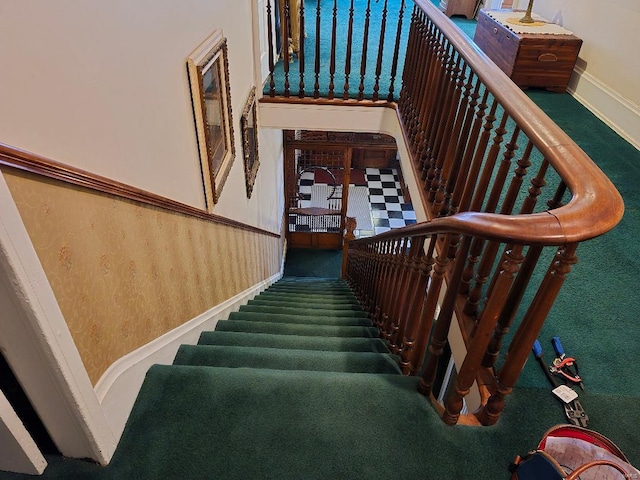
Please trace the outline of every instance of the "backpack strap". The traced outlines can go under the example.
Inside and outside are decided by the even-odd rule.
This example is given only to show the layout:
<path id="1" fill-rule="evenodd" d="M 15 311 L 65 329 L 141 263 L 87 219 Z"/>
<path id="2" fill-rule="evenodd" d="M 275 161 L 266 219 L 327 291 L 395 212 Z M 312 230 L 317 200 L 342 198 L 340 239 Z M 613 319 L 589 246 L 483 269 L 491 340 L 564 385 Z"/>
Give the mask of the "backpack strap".
<path id="1" fill-rule="evenodd" d="M 577 468 L 569 475 L 564 480 L 578 480 L 579 476 L 585 471 L 590 468 L 601 465 L 606 465 L 616 469 L 623 474 L 625 480 L 632 480 L 629 474 L 621 467 L 617 464 L 611 461 L 605 460 L 598 460 L 589 462 Z"/>

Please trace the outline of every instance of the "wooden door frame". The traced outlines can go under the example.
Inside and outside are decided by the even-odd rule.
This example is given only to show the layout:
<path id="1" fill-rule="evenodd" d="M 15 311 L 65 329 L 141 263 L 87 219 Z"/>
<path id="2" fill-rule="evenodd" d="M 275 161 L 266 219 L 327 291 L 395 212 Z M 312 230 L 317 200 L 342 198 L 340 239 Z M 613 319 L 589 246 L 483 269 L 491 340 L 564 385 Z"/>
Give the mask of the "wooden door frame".
<path id="1" fill-rule="evenodd" d="M 346 217 L 348 205 L 351 163 L 353 151 L 353 147 L 349 145 L 311 142 L 295 140 L 288 140 L 285 133 L 284 138 L 284 154 L 285 158 L 284 165 L 285 192 L 286 202 L 285 206 L 286 224 L 286 233 L 289 246 L 295 248 L 314 248 L 341 249 L 343 244 Z M 343 152 L 343 165 L 341 210 L 340 221 L 340 233 L 294 232 L 289 231 L 289 207 L 288 203 L 292 192 L 297 191 L 297 171 L 295 171 L 295 150 L 320 150 L 336 152 Z"/>

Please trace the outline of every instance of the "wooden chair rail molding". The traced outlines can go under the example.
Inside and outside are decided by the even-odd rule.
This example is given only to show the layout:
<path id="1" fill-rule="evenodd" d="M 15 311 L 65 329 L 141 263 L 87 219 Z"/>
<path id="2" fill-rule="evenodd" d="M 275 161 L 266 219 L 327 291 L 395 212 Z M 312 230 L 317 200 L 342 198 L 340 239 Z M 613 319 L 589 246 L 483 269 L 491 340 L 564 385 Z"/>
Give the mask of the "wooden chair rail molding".
<path id="1" fill-rule="evenodd" d="M 21 170 L 92 190 L 139 202 L 169 211 L 260 234 L 280 238 L 280 234 L 271 232 L 249 225 L 209 213 L 205 210 L 199 209 L 147 191 L 76 168 L 64 164 L 59 162 L 0 143 L 0 165 Z"/>

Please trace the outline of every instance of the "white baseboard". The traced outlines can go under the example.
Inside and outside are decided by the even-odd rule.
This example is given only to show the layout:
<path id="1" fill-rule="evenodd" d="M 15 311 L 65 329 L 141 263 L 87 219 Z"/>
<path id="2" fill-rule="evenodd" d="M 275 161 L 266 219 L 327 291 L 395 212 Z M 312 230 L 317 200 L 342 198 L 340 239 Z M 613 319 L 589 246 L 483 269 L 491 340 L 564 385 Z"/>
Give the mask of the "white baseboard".
<path id="1" fill-rule="evenodd" d="M 95 391 L 104 413 L 115 436 L 119 440 L 148 369 L 155 364 L 172 364 L 180 344 L 196 344 L 201 332 L 207 330 L 213 330 L 220 319 L 228 318 L 229 313 L 237 310 L 282 276 L 282 271 L 268 279 L 253 286 L 228 300 L 132 352 L 114 362 L 102 376 L 95 386 Z"/>
<path id="2" fill-rule="evenodd" d="M 601 120 L 627 141 L 640 150 L 640 106 L 631 102 L 581 68 L 577 66 L 568 87 L 569 93 Z"/>

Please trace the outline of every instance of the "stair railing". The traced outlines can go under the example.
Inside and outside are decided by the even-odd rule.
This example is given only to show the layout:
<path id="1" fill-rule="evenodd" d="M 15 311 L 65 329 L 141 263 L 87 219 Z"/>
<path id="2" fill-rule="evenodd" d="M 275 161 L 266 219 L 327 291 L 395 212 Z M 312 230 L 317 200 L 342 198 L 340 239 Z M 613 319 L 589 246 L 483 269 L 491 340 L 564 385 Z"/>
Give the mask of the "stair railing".
<path id="1" fill-rule="evenodd" d="M 404 374 L 422 374 L 419 390 L 432 398 L 452 322 L 458 322 L 467 349 L 463 361 L 458 363 L 455 384 L 441 409 L 443 420 L 449 424 L 460 422 L 463 400 L 477 380 L 483 394 L 482 406 L 471 419 L 487 425 L 496 423 L 566 277 L 577 260 L 577 244 L 605 233 L 615 226 L 623 214 L 623 201 L 613 185 L 583 151 L 527 98 L 492 62 L 466 39 L 428 0 L 417 0 L 411 21 L 402 89 L 397 107 L 428 221 L 368 238 L 350 241 L 345 276 L 395 354 L 399 355 Z"/>
<path id="2" fill-rule="evenodd" d="M 265 94 L 272 98 L 314 98 L 382 102 L 393 102 L 397 100 L 397 76 L 402 67 L 402 54 L 405 48 L 407 38 L 406 15 L 408 2 L 404 0 L 367 0 L 366 5 L 354 4 L 354 0 L 334 0 L 330 2 L 295 0 L 265 0 L 269 72 Z"/>
<path id="3" fill-rule="evenodd" d="M 457 362 L 456 383 L 441 408 L 443 421 L 452 424 L 460 421 L 464 398 L 477 380 L 482 392 L 482 407 L 464 420 L 490 425 L 496 423 L 569 271 L 577 261 L 576 251 L 579 243 L 606 233 L 620 221 L 623 211 L 622 199 L 611 182 L 574 142 L 541 111 L 519 88 L 428 0 L 415 0 L 407 38 L 401 90 L 397 100 L 393 91 L 406 24 L 405 2 L 381 2 L 380 21 L 389 26 L 392 12 L 397 12 L 396 42 L 384 42 L 389 30 L 372 43 L 368 40 L 373 3 L 368 1 L 365 13 L 348 10 L 346 28 L 340 28 L 338 1 L 328 12 L 315 3 L 315 31 L 305 31 L 305 14 L 309 20 L 309 2 L 282 1 L 282 38 L 296 38 L 288 15 L 299 11 L 298 51 L 283 48 L 283 87 L 276 88 L 274 73 L 274 31 L 268 34 L 271 63 L 268 93 L 271 101 L 336 103 L 369 99 L 396 108 L 410 158 L 402 174 L 414 177 L 420 193 L 412 199 L 420 203 L 429 221 L 369 238 L 349 241 L 345 276 L 401 363 L 404 374 L 421 374 L 420 391 L 433 399 L 452 325 L 458 324 L 467 350 L 463 360 Z M 376 58 L 392 43 L 395 48 L 391 65 L 375 69 L 374 77 L 390 74 L 391 86 L 385 102 L 377 77 L 367 83 L 371 51 Z M 365 22 L 359 76 L 352 52 L 354 18 Z M 337 58 L 338 32 L 347 31 L 347 50 L 344 73 Z M 313 72 L 305 69 L 305 54 L 315 58 Z M 313 53 L 305 49 L 305 36 L 315 40 Z M 321 48 L 330 48 L 326 66 L 321 60 Z M 272 24 L 272 1 L 267 0 L 268 25 Z M 328 75 L 330 87 L 321 87 L 321 77 Z M 322 21 L 329 16 L 332 26 L 323 30 Z M 331 39 L 329 47 L 320 45 L 323 36 Z M 342 95 L 335 85 L 345 79 Z M 357 94 L 350 88 L 358 78 Z"/>

